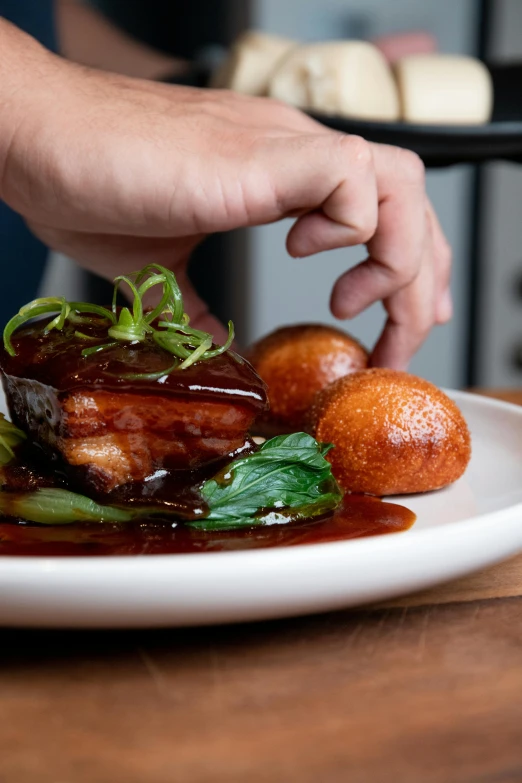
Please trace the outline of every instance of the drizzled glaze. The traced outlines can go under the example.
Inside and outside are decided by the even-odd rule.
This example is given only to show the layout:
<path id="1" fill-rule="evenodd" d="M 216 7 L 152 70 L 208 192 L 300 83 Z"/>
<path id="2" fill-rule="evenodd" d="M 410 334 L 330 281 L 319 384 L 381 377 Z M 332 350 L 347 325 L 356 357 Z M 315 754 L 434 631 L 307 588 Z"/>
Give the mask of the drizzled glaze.
<path id="1" fill-rule="evenodd" d="M 0 555 L 45 556 L 131 555 L 215 552 L 320 543 L 408 530 L 416 516 L 406 508 L 365 496 L 347 495 L 336 511 L 319 519 L 232 531 L 201 532 L 168 518 L 151 517 L 120 525 L 85 523 L 61 526 L 39 526 L 8 517 L 0 517 Z M 67 324 L 63 330 L 43 335 L 44 320 L 17 331 L 12 341 L 18 355 L 11 357 L 0 348 L 0 365 L 4 373 L 4 385 L 23 379 L 45 385 L 61 393 L 83 388 L 120 392 L 169 394 L 209 400 L 220 397 L 262 412 L 266 407 L 266 388 L 247 362 L 231 352 L 183 370 L 164 374 L 154 379 L 125 379 L 125 375 L 133 373 L 157 373 L 170 367 L 174 358 L 150 340 L 145 345 L 122 344 L 85 358 L 81 356 L 82 349 L 107 343 L 106 325 L 100 323 L 80 326 L 88 338 L 80 339 L 74 336 L 75 326 Z M 207 473 L 186 471 L 160 472 L 144 481 L 122 486 L 105 496 L 104 502 L 138 504 L 142 506 L 163 504 L 188 519 L 197 517 L 197 509 L 205 509 L 197 488 Z M 56 462 L 52 467 L 54 477 L 41 475 L 41 465 L 34 470 L 30 466 L 34 453 L 26 464 L 12 469 L 9 483 L 14 491 L 26 491 L 42 486 L 68 486 L 68 480 Z M 215 462 L 211 467 L 212 475 L 218 466 Z"/>
<path id="2" fill-rule="evenodd" d="M 266 386 L 250 365 L 236 354 L 229 352 L 198 362 L 184 369 L 171 369 L 177 358 L 156 344 L 149 334 L 144 342 L 124 343 L 84 356 L 82 351 L 107 345 L 107 324 L 100 319 L 79 325 L 67 323 L 63 330 L 44 331 L 47 320 L 28 325 L 16 332 L 12 340 L 16 355 L 11 357 L 5 350 L 0 351 L 0 365 L 11 421 L 45 450 L 48 458 L 60 461 L 77 489 L 90 496 L 108 492 L 129 482 L 140 482 L 160 469 L 174 470 L 198 469 L 227 456 L 244 445 L 250 427 L 258 414 L 267 408 Z M 80 327 L 86 336 L 75 336 Z"/>
<path id="3" fill-rule="evenodd" d="M 127 392 L 189 395 L 193 397 L 206 398 L 220 397 L 263 411 L 267 406 L 266 386 L 242 357 L 229 351 L 208 361 L 198 362 L 184 370 L 167 372 L 175 359 L 169 352 L 161 348 L 149 337 L 145 343 L 130 344 L 124 343 L 86 357 L 82 357 L 82 350 L 109 343 L 106 324 L 99 319 L 89 324 L 75 325 L 67 322 L 62 331 L 53 330 L 44 335 L 45 324 L 52 320 L 47 318 L 17 330 L 12 340 L 17 355 L 11 357 L 2 346 L 0 352 L 0 366 L 6 375 L 36 381 L 65 393 L 82 387 Z M 127 379 L 125 375 L 162 372 L 166 373 L 155 379 Z M 88 335 L 88 339 L 74 336 L 78 329 Z"/>
<path id="4" fill-rule="evenodd" d="M 334 513 L 317 520 L 232 531 L 206 532 L 195 530 L 181 524 L 165 520 L 146 520 L 118 525 L 79 524 L 56 527 L 17 524 L 13 521 L 0 519 L 0 555 L 37 556 L 82 556 L 188 554 L 267 548 L 313 544 L 386 534 L 407 530 L 415 522 L 415 515 L 403 506 L 383 502 L 373 497 L 348 495 Z"/>
<path id="5" fill-rule="evenodd" d="M 206 508 L 198 489 L 203 481 L 211 476 L 213 467 L 202 471 L 176 471 L 153 477 L 147 481 L 120 488 L 100 499 L 103 503 L 143 507 L 143 518 L 126 524 L 81 523 L 61 526 L 35 525 L 7 517 L 0 517 L 0 555 L 45 556 L 131 555 L 215 552 L 311 544 L 385 534 L 407 530 L 415 522 L 415 514 L 403 506 L 386 502 L 370 496 L 346 495 L 338 508 L 333 512 L 317 519 L 230 531 L 205 532 L 190 528 L 181 519 L 174 522 L 171 515 L 175 514 L 186 520 L 203 518 Z M 17 463 L 3 468 L 4 480 L 9 489 L 4 495 L 4 503 L 10 494 L 52 486 L 68 487 L 67 476 L 52 469 L 31 446 L 21 448 Z M 170 516 L 147 516 L 147 507 L 157 510 L 163 506 Z"/>

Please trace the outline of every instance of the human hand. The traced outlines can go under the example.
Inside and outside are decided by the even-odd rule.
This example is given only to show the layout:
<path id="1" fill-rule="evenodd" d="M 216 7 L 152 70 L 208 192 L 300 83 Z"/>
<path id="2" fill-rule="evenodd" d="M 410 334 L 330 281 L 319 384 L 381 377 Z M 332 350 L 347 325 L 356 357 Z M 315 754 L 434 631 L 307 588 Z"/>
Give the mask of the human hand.
<path id="1" fill-rule="evenodd" d="M 425 194 L 423 165 L 413 153 L 330 131 L 295 109 L 270 100 L 157 84 L 90 70 L 66 62 L 48 53 L 17 30 L 15 44 L 24 54 L 31 41 L 31 70 L 18 75 L 0 126 L 1 195 L 50 247 L 63 251 L 88 268 L 108 278 L 153 262 L 168 266 L 177 273 L 194 324 L 222 336 L 188 282 L 185 265 L 193 248 L 206 234 L 297 217 L 286 242 L 289 254 L 298 257 L 363 243 L 368 247 L 369 259 L 343 275 L 334 287 L 331 305 L 335 316 L 349 319 L 380 298 L 390 316 L 372 357 L 373 364 L 404 368 L 434 323 L 444 323 L 451 311 L 448 289 L 449 251 Z"/>

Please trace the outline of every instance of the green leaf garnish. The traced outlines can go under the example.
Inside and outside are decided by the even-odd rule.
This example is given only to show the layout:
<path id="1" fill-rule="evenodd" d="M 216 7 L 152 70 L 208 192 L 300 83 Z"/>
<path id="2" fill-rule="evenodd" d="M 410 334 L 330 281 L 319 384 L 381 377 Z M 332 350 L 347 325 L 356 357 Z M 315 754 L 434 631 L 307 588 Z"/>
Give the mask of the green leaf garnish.
<path id="1" fill-rule="evenodd" d="M 16 355 L 11 339 L 14 332 L 25 323 L 37 316 L 58 313 L 44 328 L 45 334 L 54 329 L 62 330 L 66 322 L 86 324 L 98 322 L 100 317 L 108 322 L 107 333 L 110 342 L 82 349 L 82 355 L 86 357 L 115 346 L 120 342 L 127 343 L 144 342 L 149 336 L 162 348 L 177 358 L 169 368 L 158 373 L 124 375 L 128 379 L 152 379 L 168 374 L 174 370 L 184 370 L 196 362 L 211 359 L 227 351 L 234 340 L 234 330 L 232 322 L 228 323 L 229 333 L 224 345 L 213 348 L 212 336 L 208 333 L 189 327 L 189 316 L 184 312 L 182 295 L 174 273 L 159 265 L 148 265 L 138 272 L 115 277 L 112 309 L 84 302 L 68 302 L 62 297 L 52 297 L 36 299 L 24 306 L 7 324 L 3 332 L 4 347 L 11 357 Z M 151 311 L 143 311 L 143 296 L 154 286 L 162 286 L 161 300 Z M 123 284 L 129 287 L 133 298 L 132 307 L 122 307 L 119 312 L 116 304 L 119 287 Z M 78 330 L 74 333 L 79 339 L 88 340 L 89 336 Z"/>
<path id="2" fill-rule="evenodd" d="M 110 506 L 101 505 L 82 495 L 59 488 L 43 488 L 28 492 L 16 492 L 0 491 L 0 513 L 8 516 L 17 517 L 28 521 L 42 524 L 57 525 L 68 524 L 76 522 L 117 523 L 128 522 L 132 520 L 135 514 L 126 510 Z"/>
<path id="3" fill-rule="evenodd" d="M 332 446 L 328 444 L 320 444 L 304 432 L 277 437 L 265 442 L 257 452 L 234 461 L 217 476 L 202 484 L 201 493 L 209 508 L 209 514 L 203 519 L 193 522 L 187 522 L 190 526 L 205 530 L 213 530 L 270 524 L 323 514 L 336 507 L 342 498 L 342 494 L 331 472 L 331 465 L 324 457 Z"/>
<path id="4" fill-rule="evenodd" d="M 232 461 L 220 474 L 202 484 L 201 493 L 209 508 L 208 515 L 195 521 L 184 520 L 184 524 L 203 531 L 224 530 L 286 523 L 320 516 L 336 508 L 342 498 L 342 494 L 331 472 L 331 467 L 324 456 L 332 446 L 317 443 L 310 435 L 299 433 L 275 438 L 263 444 L 257 453 Z M 59 525 L 80 522 L 109 523 L 124 523 L 146 516 L 177 517 L 166 506 L 110 506 L 99 504 L 87 497 L 61 488 L 45 488 L 24 492 L 8 490 L 8 478 L 4 475 L 0 479 L 7 489 L 0 489 L 0 513 L 40 524 Z M 3 427 L 9 444 L 15 446 L 23 433 L 4 419 L 0 422 L 0 435 Z M 10 457 L 0 464 L 8 464 Z"/>

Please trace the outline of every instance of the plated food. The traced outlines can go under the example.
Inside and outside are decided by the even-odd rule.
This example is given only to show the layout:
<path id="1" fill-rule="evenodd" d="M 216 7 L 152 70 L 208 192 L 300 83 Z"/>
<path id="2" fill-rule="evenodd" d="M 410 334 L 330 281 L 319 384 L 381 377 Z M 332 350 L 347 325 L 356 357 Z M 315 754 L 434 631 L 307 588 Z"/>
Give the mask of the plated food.
<path id="1" fill-rule="evenodd" d="M 439 489 L 453 483 L 464 473 L 471 457 L 471 441 L 467 424 L 455 403 L 433 384 L 408 373 L 386 369 L 372 369 L 340 378 L 326 387 L 315 399 L 309 414 L 311 430 L 316 438 L 337 444 L 329 457 L 336 478 L 343 490 L 380 496 L 418 493 Z"/>
<path id="2" fill-rule="evenodd" d="M 304 44 L 264 33 L 248 31 L 237 40 L 211 85 L 253 95 L 267 95 L 304 109 L 328 115 L 377 122 L 401 122 L 418 124 L 477 125 L 487 123 L 491 118 L 493 102 L 493 85 L 490 73 L 481 61 L 470 56 L 439 54 L 416 54 L 405 56 L 390 66 L 378 48 L 367 41 L 345 40 Z"/>
<path id="3" fill-rule="evenodd" d="M 404 374 L 400 396 L 382 397 L 387 371 L 364 370 L 369 355 L 355 340 L 331 328 L 312 325 L 283 329 L 252 348 L 251 357 L 268 382 L 268 388 L 254 367 L 231 349 L 233 326 L 225 345 L 214 345 L 210 334 L 191 328 L 174 274 L 161 266 L 150 266 L 132 275 L 117 277 L 112 308 L 55 298 L 41 299 L 28 304 L 6 325 L 0 367 L 11 421 L 0 421 L 0 554 L 110 554 L 192 552 L 285 545 L 340 539 L 407 529 L 415 516 L 402 506 L 379 501 L 387 491 L 422 491 L 454 481 L 469 459 L 469 435 L 455 407 L 434 387 Z M 416 444 L 404 438 L 402 462 L 384 449 L 366 450 L 357 441 L 357 414 L 375 444 L 383 433 L 366 427 L 376 408 L 375 399 L 395 407 L 398 418 L 411 419 L 410 436 L 419 416 L 427 423 Z M 417 454 L 423 436 L 434 438 L 450 419 L 456 424 L 447 436 L 455 437 L 459 426 L 463 441 L 458 455 L 451 444 L 427 451 L 422 483 L 412 489 L 410 457 Z M 356 453 L 379 474 L 378 459 L 393 459 L 404 484 L 361 485 L 347 467 Z M 267 440 L 253 438 L 259 421 L 267 423 L 268 397 L 274 400 L 275 421 L 303 425 Z M 115 306 L 118 286 L 127 285 L 133 299 L 132 308 Z M 152 287 L 159 290 L 157 307 L 144 312 L 142 298 Z M 294 391 L 277 404 L 285 385 L 290 388 L 294 372 Z M 448 460 L 451 449 L 455 457 L 452 469 Z M 281 367 L 286 373 L 276 386 Z"/>
<path id="4" fill-rule="evenodd" d="M 354 338 L 338 329 L 315 324 L 300 324 L 279 329 L 255 343 L 246 354 L 267 384 L 270 407 L 256 422 L 256 428 L 264 432 L 287 432 L 293 427 L 300 426 L 319 441 L 335 444 L 326 458 L 331 462 L 334 476 L 344 492 L 378 496 L 418 493 L 439 489 L 454 482 L 464 473 L 471 456 L 470 434 L 463 416 L 453 401 L 433 384 L 408 373 L 387 369 L 369 369 L 369 353 Z"/>
<path id="5" fill-rule="evenodd" d="M 339 329 L 321 324 L 299 324 L 281 327 L 256 342 L 246 353 L 246 357 L 266 383 L 269 390 L 269 410 L 263 413 L 256 422 L 256 427 L 262 434 L 273 433 L 279 434 L 306 428 L 309 409 L 313 402 L 316 394 L 333 381 L 348 374 L 368 367 L 369 353 L 357 340 Z"/>

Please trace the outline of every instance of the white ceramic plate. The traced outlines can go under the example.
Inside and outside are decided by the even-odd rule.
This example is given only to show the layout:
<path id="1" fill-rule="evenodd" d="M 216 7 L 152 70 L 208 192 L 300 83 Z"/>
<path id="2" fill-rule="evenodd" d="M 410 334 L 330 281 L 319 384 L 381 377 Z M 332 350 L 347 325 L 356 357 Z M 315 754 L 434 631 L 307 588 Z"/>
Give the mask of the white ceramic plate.
<path id="1" fill-rule="evenodd" d="M 455 391 L 451 396 L 457 401 L 469 424 L 473 440 L 473 457 L 465 476 L 449 489 L 401 500 L 419 516 L 415 526 L 407 532 L 340 542 L 265 550 L 179 555 L 68 558 L 0 557 L 0 625 L 63 627 L 141 627 L 191 625 L 274 618 L 342 608 L 384 599 L 423 588 L 457 577 L 495 562 L 522 550 L 522 408 Z"/>

